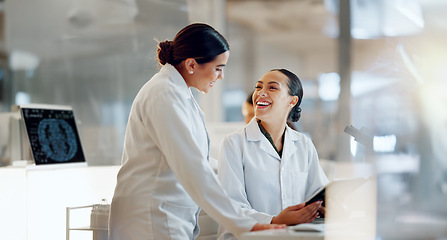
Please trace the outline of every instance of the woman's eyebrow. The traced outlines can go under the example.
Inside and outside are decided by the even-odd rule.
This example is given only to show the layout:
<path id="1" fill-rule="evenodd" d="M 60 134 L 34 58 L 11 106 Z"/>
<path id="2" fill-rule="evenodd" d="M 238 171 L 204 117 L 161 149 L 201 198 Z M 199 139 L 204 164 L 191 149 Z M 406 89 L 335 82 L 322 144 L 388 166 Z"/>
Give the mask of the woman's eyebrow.
<path id="1" fill-rule="evenodd" d="M 270 82 L 267 83 L 270 84 L 276 84 L 280 86 L 282 85 L 278 82 L 274 81 L 270 81 Z"/>
<path id="2" fill-rule="evenodd" d="M 281 84 L 279 82 L 275 81 L 271 81 L 266 84 L 275 84 L 281 86 Z M 263 84 L 263 81 L 259 80 L 256 82 L 259 83 Z"/>

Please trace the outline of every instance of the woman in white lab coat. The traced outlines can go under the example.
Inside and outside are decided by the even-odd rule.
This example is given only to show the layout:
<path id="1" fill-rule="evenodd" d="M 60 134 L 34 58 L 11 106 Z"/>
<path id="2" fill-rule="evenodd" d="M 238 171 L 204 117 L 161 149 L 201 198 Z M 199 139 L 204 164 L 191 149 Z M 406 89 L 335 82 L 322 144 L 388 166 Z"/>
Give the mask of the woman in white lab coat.
<path id="1" fill-rule="evenodd" d="M 190 91 L 190 87 L 194 87 L 206 94 L 216 81 L 223 78 L 223 69 L 229 57 L 229 47 L 225 39 L 209 25 L 196 23 L 187 26 L 178 33 L 173 41 L 160 42 L 158 52 L 159 63 L 163 66 L 157 74 L 141 88 L 133 103 L 127 125 L 122 162 L 117 178 L 117 183 L 112 201 L 109 222 L 109 238 L 113 240 L 180 239 L 178 240 L 195 239 L 199 233 L 198 221 L 199 205 L 209 215 L 236 235 L 252 230 L 283 227 L 279 225 L 269 225 L 259 224 L 230 200 L 221 187 L 216 176 L 208 163 L 209 153 L 209 142 L 203 114 Z"/>
<path id="2" fill-rule="evenodd" d="M 303 134 L 291 129 L 286 123 L 288 119 L 296 122 L 300 118 L 301 110 L 300 105 L 303 94 L 302 86 L 298 77 L 290 71 L 283 69 L 274 69 L 263 75 L 257 83 L 252 97 L 254 105 L 255 117 L 242 129 L 225 137 L 220 153 L 218 163 L 218 173 L 219 179 L 230 197 L 239 203 L 240 207 L 249 211 L 252 217 L 262 223 L 278 223 L 290 225 L 311 222 L 324 210 L 320 201 L 305 206 L 304 201 L 320 188 L 327 184 L 328 180 L 320 166 L 316 150 L 310 139 Z M 220 226 L 219 231 L 220 239 L 234 239 L 233 235 Z"/>

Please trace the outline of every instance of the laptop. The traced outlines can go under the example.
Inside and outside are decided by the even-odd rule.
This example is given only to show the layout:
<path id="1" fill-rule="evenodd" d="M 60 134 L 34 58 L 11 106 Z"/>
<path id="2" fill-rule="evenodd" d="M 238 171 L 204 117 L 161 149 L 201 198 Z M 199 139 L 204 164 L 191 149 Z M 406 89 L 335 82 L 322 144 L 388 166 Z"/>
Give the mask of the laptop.
<path id="1" fill-rule="evenodd" d="M 77 128 L 73 111 L 71 106 L 36 104 L 20 105 L 20 110 L 30 145 L 33 158 L 36 166 L 50 165 L 63 166 L 76 165 L 87 166 Z"/>

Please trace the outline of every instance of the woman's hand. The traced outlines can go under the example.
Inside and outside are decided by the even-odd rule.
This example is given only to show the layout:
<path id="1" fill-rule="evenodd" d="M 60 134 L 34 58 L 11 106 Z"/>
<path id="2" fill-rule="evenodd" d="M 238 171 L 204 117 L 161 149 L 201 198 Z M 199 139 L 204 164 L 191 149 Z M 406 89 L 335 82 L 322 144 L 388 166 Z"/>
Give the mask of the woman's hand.
<path id="1" fill-rule="evenodd" d="M 322 201 L 317 201 L 313 203 L 306 206 L 304 202 L 300 204 L 288 207 L 282 211 L 276 216 L 272 218 L 271 224 L 279 224 L 294 225 L 302 223 L 308 223 L 313 221 L 318 215 L 318 211 L 321 207 Z"/>
<path id="2" fill-rule="evenodd" d="M 325 208 L 326 207 L 322 206 L 319 208 L 319 211 L 324 217 L 325 213 Z"/>
<path id="3" fill-rule="evenodd" d="M 257 222 L 251 230 L 252 231 L 257 231 L 271 229 L 284 229 L 286 225 L 284 224 L 262 224 L 258 223 Z"/>

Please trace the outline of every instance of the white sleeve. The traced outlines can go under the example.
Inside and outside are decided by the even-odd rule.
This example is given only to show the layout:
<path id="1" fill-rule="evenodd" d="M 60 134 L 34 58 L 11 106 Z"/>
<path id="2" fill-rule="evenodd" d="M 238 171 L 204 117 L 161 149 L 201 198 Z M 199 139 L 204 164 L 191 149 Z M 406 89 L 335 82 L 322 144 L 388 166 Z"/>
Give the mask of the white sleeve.
<path id="1" fill-rule="evenodd" d="M 248 153 L 242 153 L 243 149 L 241 149 L 243 144 L 237 140 L 243 141 L 236 136 L 238 135 L 232 135 L 225 138 L 222 144 L 219 156 L 218 165 L 218 176 L 222 186 L 232 200 L 236 201 L 242 209 L 243 208 L 247 213 L 247 214 L 261 223 L 267 224 L 271 223 L 273 216 L 268 214 L 256 211 L 251 205 L 247 198 L 244 178 L 245 180 L 244 171 L 243 154 L 250 154 Z"/>
<path id="2" fill-rule="evenodd" d="M 195 202 L 209 215 L 220 224 L 224 225 L 228 230 L 237 236 L 243 233 L 251 230 L 256 223 L 254 219 L 248 217 L 228 197 L 220 185 L 216 176 L 207 161 L 207 151 L 201 149 L 192 131 L 192 127 L 199 124 L 204 126 L 202 122 L 198 123 L 193 122 L 189 117 L 194 109 L 192 103 L 192 99 L 187 99 L 174 89 L 170 89 L 169 91 L 158 93 L 156 99 L 151 102 L 151 106 L 143 106 L 147 111 L 146 119 L 151 119 L 154 127 L 154 136 L 156 143 L 161 150 L 172 170 L 181 184 Z"/>
<path id="3" fill-rule="evenodd" d="M 305 199 L 309 198 L 314 193 L 319 189 L 324 186 L 328 183 L 328 180 L 326 176 L 319 163 L 319 160 L 317 152 L 314 145 L 313 144 L 309 138 L 306 144 L 307 144 L 309 153 L 308 152 L 309 160 L 308 158 L 309 164 L 308 185 L 306 190 Z"/>

